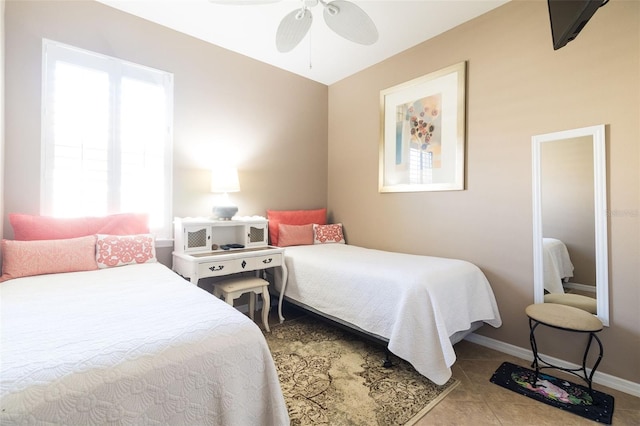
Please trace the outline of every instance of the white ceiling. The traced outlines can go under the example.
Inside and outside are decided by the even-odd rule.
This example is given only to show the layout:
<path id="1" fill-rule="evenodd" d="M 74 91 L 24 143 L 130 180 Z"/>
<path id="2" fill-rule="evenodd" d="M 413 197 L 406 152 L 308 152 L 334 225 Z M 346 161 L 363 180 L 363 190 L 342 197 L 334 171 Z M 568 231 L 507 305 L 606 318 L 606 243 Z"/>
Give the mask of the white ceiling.
<path id="1" fill-rule="evenodd" d="M 300 6 L 302 0 L 282 0 L 276 3 L 257 5 L 227 5 L 215 4 L 207 0 L 96 0 L 102 3 L 148 20 L 316 81 L 329 85 L 502 5 L 510 0 L 354 0 L 372 18 L 379 32 L 379 39 L 374 45 L 368 46 L 359 45 L 342 38 L 331 31 L 324 22 L 321 5 L 313 8 L 313 23 L 310 32 L 296 48 L 288 53 L 278 53 L 275 44 L 275 34 L 281 19 L 287 14 Z"/>

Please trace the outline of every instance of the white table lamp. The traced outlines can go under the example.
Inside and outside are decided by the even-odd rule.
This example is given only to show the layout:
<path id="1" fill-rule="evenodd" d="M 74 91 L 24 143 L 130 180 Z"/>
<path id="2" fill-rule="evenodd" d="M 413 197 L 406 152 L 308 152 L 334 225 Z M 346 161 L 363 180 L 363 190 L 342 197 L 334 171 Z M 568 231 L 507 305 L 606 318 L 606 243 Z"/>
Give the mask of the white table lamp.
<path id="1" fill-rule="evenodd" d="M 240 188 L 237 168 L 221 166 L 213 168 L 211 174 L 211 192 L 223 194 L 223 195 L 219 202 L 213 208 L 213 214 L 215 218 L 222 220 L 230 220 L 238 211 L 238 207 L 232 204 L 228 196 L 228 192 L 239 192 Z"/>

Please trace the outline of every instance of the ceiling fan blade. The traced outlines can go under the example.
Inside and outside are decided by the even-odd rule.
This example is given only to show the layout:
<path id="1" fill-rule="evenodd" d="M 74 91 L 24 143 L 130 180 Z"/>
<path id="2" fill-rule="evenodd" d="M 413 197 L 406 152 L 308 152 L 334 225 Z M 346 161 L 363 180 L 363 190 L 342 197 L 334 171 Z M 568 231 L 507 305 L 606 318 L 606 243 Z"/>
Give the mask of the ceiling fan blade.
<path id="1" fill-rule="evenodd" d="M 255 5 L 275 3 L 282 0 L 210 0 L 208 1 L 215 4 L 228 5 Z"/>
<path id="2" fill-rule="evenodd" d="M 378 40 L 378 32 L 374 23 L 371 19 L 360 7 L 353 3 L 345 0 L 335 0 L 326 4 L 323 13 L 326 25 L 339 35 L 353 42 L 365 45 L 370 45 L 374 43 Z"/>
<path id="3" fill-rule="evenodd" d="M 276 35 L 276 47 L 279 52 L 284 53 L 291 51 L 301 42 L 311 27 L 313 18 L 310 10 L 303 8 L 304 9 L 295 10 L 284 17 L 280 23 Z"/>

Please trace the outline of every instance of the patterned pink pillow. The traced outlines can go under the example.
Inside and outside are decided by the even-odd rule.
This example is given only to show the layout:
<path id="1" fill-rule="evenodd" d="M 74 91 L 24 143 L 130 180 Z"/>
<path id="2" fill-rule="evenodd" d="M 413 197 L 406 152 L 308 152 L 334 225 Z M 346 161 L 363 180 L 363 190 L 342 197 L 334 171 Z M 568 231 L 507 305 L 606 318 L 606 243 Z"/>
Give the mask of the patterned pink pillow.
<path id="1" fill-rule="evenodd" d="M 0 282 L 15 278 L 37 275 L 68 272 L 94 270 L 98 269 L 95 257 L 95 249 L 96 239 L 95 235 L 77 238 L 52 240 L 22 241 L 2 240 L 2 250 L 3 262 Z"/>
<path id="2" fill-rule="evenodd" d="M 282 247 L 298 245 L 313 245 L 313 224 L 301 225 L 293 225 L 279 224 L 279 246 Z"/>
<path id="3" fill-rule="evenodd" d="M 151 263 L 157 261 L 156 257 L 154 236 L 151 234 L 127 235 L 128 236 L 98 234 L 97 238 L 95 258 L 99 268 L 106 268 L 134 264 Z"/>
<path id="4" fill-rule="evenodd" d="M 342 228 L 342 223 L 337 224 L 321 225 L 313 224 L 314 244 L 335 243 L 345 244 L 345 241 Z"/>

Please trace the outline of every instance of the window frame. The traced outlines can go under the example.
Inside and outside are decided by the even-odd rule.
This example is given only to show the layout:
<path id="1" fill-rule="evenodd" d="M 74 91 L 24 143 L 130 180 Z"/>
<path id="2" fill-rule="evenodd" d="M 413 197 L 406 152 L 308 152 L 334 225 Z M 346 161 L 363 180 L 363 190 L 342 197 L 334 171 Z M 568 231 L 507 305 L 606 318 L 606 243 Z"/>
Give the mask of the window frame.
<path id="1" fill-rule="evenodd" d="M 41 150 L 40 185 L 40 212 L 44 215 L 53 215 L 52 179 L 48 177 L 52 170 L 51 163 L 55 141 L 53 130 L 52 116 L 49 111 L 53 101 L 49 96 L 53 93 L 53 72 L 56 62 L 61 60 L 76 65 L 107 72 L 112 83 L 116 80 L 115 84 L 110 84 L 109 109 L 110 113 L 109 156 L 108 179 L 110 189 L 115 180 L 115 190 L 109 189 L 106 214 L 125 213 L 120 210 L 119 201 L 114 201 L 114 191 L 118 196 L 120 192 L 120 144 L 118 115 L 120 106 L 119 87 L 125 78 L 148 82 L 162 86 L 166 97 L 164 141 L 164 150 L 163 181 L 158 183 L 164 187 L 164 202 L 161 227 L 150 227 L 150 231 L 155 234 L 158 241 L 173 239 L 172 215 L 173 183 L 173 168 L 172 164 L 173 146 L 173 107 L 174 78 L 172 73 L 137 64 L 114 57 L 94 52 L 48 39 L 43 38 L 42 53 Z"/>

